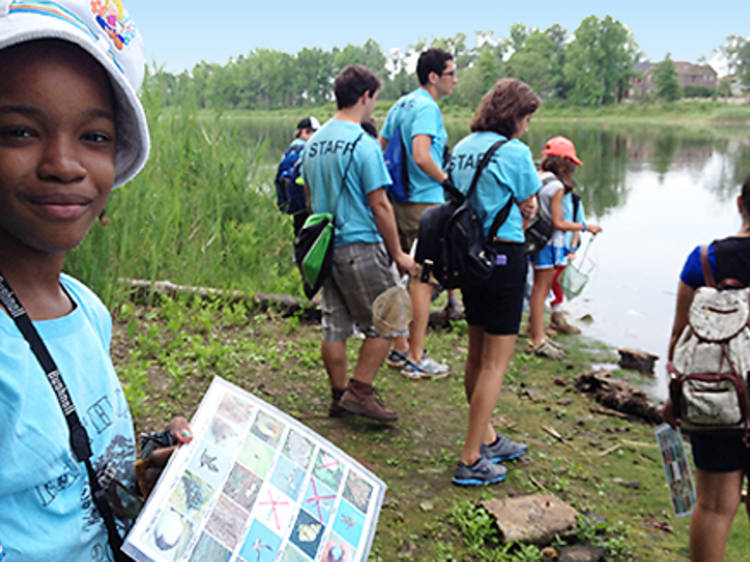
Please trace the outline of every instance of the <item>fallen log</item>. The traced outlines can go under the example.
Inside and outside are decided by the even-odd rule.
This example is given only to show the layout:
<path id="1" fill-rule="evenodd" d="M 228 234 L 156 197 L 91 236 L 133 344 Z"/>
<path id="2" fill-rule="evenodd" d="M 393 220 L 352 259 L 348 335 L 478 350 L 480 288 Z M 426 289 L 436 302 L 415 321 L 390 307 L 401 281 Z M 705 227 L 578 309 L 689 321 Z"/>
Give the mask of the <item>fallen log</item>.
<path id="1" fill-rule="evenodd" d="M 227 290 L 195 286 L 181 285 L 168 281 L 153 281 L 134 279 L 120 279 L 119 282 L 132 287 L 131 299 L 138 301 L 147 301 L 152 294 L 160 294 L 175 298 L 184 295 L 195 295 L 203 299 L 209 300 L 220 299 L 225 302 L 231 304 L 242 301 L 248 304 L 251 310 L 256 311 L 277 310 L 284 318 L 297 314 L 302 321 L 313 322 L 319 322 L 321 317 L 320 298 L 316 296 L 312 301 L 290 295 L 267 293 L 254 293 L 235 290 Z M 430 311 L 429 324 L 432 327 L 450 328 L 451 319 L 445 309 Z"/>
<path id="2" fill-rule="evenodd" d="M 182 295 L 194 295 L 207 300 L 219 299 L 228 304 L 234 304 L 238 302 L 245 302 L 251 310 L 256 311 L 276 310 L 284 317 L 299 315 L 302 320 L 311 321 L 319 321 L 321 316 L 319 302 L 317 298 L 311 301 L 289 295 L 266 293 L 251 293 L 235 290 L 227 290 L 204 287 L 181 285 L 166 281 L 152 281 L 133 279 L 120 279 L 121 283 L 127 284 L 134 289 L 131 298 L 135 300 L 145 300 L 154 293 L 176 298 Z"/>
<path id="3" fill-rule="evenodd" d="M 660 423 L 662 419 L 658 407 L 650 403 L 644 391 L 630 384 L 626 380 L 612 377 L 610 372 L 606 370 L 596 370 L 576 376 L 575 385 L 577 390 L 593 395 L 596 401 L 606 407 L 633 416 L 641 418 L 651 423 Z"/>

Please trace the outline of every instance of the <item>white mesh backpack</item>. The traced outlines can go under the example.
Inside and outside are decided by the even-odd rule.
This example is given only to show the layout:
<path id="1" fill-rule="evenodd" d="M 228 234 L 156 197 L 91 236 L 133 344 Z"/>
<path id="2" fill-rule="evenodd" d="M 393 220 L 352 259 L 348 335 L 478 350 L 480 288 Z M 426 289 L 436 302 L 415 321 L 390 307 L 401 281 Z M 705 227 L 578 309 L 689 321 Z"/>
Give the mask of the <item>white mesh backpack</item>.
<path id="1" fill-rule="evenodd" d="M 666 366 L 671 375 L 670 396 L 674 418 L 680 420 L 683 429 L 690 431 L 718 431 L 735 430 L 744 432 L 746 444 L 750 435 L 747 376 L 750 371 L 750 287 L 744 287 L 735 280 L 724 280 L 719 288 L 714 281 L 708 260 L 708 246 L 702 246 L 700 251 L 705 285 L 696 290 L 690 309 L 688 322 L 675 345 L 672 361 Z"/>

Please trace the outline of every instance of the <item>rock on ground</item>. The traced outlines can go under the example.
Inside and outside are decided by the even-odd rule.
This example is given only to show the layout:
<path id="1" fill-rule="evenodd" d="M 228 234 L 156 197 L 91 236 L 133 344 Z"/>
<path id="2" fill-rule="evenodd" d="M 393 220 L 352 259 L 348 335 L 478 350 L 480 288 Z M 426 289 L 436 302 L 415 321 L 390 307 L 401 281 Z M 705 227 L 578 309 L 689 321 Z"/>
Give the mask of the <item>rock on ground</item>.
<path id="1" fill-rule="evenodd" d="M 548 544 L 558 535 L 566 535 L 576 528 L 576 510 L 553 495 L 541 494 L 533 494 L 514 498 L 494 499 L 480 503 L 495 519 L 498 527 L 505 542 L 517 542 L 541 545 Z"/>

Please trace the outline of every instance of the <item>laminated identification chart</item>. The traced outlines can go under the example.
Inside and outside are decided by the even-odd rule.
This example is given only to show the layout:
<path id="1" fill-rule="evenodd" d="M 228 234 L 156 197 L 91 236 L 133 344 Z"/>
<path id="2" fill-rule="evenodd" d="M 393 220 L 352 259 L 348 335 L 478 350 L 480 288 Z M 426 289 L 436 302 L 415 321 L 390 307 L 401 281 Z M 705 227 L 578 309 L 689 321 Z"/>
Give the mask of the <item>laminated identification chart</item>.
<path id="1" fill-rule="evenodd" d="M 695 504 L 696 494 L 689 463 L 685 450 L 680 429 L 673 430 L 668 424 L 664 423 L 655 428 L 655 433 L 659 446 L 670 494 L 671 501 L 675 512 L 676 517 L 684 517 L 690 515 Z"/>
<path id="2" fill-rule="evenodd" d="M 283 412 L 223 379 L 215 377 L 191 423 L 195 437 L 191 443 L 180 448 L 174 455 L 125 541 L 123 550 L 137 561 L 227 561 L 252 562 L 365 561 L 369 553 L 386 487 L 385 483 L 335 446 Z"/>

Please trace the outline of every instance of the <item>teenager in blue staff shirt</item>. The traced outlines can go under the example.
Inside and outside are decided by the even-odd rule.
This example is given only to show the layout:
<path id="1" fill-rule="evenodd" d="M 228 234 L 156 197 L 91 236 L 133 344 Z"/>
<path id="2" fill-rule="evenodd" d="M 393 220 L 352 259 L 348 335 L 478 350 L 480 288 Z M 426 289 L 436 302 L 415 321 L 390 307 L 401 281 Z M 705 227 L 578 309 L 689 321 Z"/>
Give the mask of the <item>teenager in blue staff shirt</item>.
<path id="1" fill-rule="evenodd" d="M 526 83 L 515 79 L 500 79 L 482 99 L 471 123 L 471 133 L 455 146 L 448 170 L 455 185 L 463 193 L 467 192 L 483 154 L 499 140 L 506 141 L 494 154 L 482 173 L 470 201 L 483 223 L 486 237 L 497 214 L 511 198 L 520 203 L 512 205 L 508 218 L 492 236 L 499 258 L 488 282 L 462 290 L 468 326 L 469 346 L 464 375 L 464 385 L 469 406 L 469 419 L 465 442 L 453 479 L 458 485 L 480 485 L 496 483 L 505 479 L 507 469 L 498 463 L 520 457 L 528 448 L 497 432 L 490 422 L 514 348 L 520 324 L 525 283 L 526 259 L 524 248 L 524 217 L 532 216 L 536 210 L 536 194 L 541 186 L 529 148 L 518 139 L 526 132 L 531 117 L 541 104 L 540 99 Z"/>
<path id="2" fill-rule="evenodd" d="M 381 132 L 380 144 L 385 149 L 390 139 L 396 134 L 400 134 L 404 143 L 408 176 L 407 197 L 405 201 L 392 201 L 402 249 L 408 253 L 417 237 L 420 218 L 426 209 L 444 203 L 444 190 L 442 184 L 447 178 L 443 160 L 448 137 L 437 100 L 444 96 L 451 94 L 457 81 L 455 65 L 451 54 L 437 48 L 432 48 L 421 53 L 417 63 L 417 71 L 420 87 L 399 99 L 390 109 Z M 401 373 L 412 379 L 447 377 L 450 373 L 449 365 L 438 362 L 427 354 L 424 345 L 430 311 L 430 301 L 433 291 L 434 278 L 428 278 L 429 283 L 425 282 L 420 270 L 412 279 L 409 287 L 413 308 L 413 321 L 411 325 L 408 340 L 404 337 L 396 338 L 387 360 L 389 366 L 401 369 Z"/>
<path id="3" fill-rule="evenodd" d="M 347 412 L 386 422 L 397 421 L 396 411 L 386 409 L 373 393 L 373 381 L 389 350 L 391 334 L 379 334 L 372 323 L 372 305 L 376 296 L 397 283 L 396 265 L 402 271 L 412 273 L 415 268 L 414 260 L 401 249 L 392 208 L 384 190 L 392 183 L 378 143 L 362 129 L 361 123 L 370 118 L 374 109 L 380 82 L 371 70 L 361 65 L 349 65 L 338 74 L 333 85 L 338 111 L 308 142 L 303 152 L 303 177 L 308 187 L 312 211 L 316 213 L 332 213 L 335 218 L 335 236 L 332 271 L 322 286 L 322 336 L 321 353 L 331 386 L 332 398 L 329 414 L 335 417 Z M 354 334 L 355 327 L 365 335 L 351 379 L 347 382 L 346 340 Z"/>
<path id="4" fill-rule="evenodd" d="M 92 500 L 92 487 L 113 477 L 129 488 L 133 486 L 135 446 L 131 416 L 109 355 L 112 327 L 108 311 L 94 293 L 82 283 L 62 273 L 65 254 L 80 243 L 105 206 L 112 189 L 132 179 L 144 165 L 150 148 L 144 113 L 136 95 L 145 68 L 141 37 L 125 11 L 109 15 L 108 22 L 122 30 L 126 43 L 116 42 L 100 27 L 100 6 L 87 0 L 63 0 L 40 3 L 0 0 L 0 270 L 3 280 L 0 319 L 0 448 L 3 452 L 0 477 L 0 557 L 10 561 L 92 561 L 120 559 L 116 536 L 126 522 L 107 518 L 108 511 Z M 40 364 L 15 319 L 30 322 L 58 370 Z M 191 439 L 186 420 L 179 418 L 169 426 L 180 442 Z M 97 474 L 92 480 L 85 460 L 82 444 L 91 445 L 88 463 Z M 87 435 L 73 443 L 70 436 L 83 426 Z M 74 405 L 80 425 L 65 420 Z"/>

